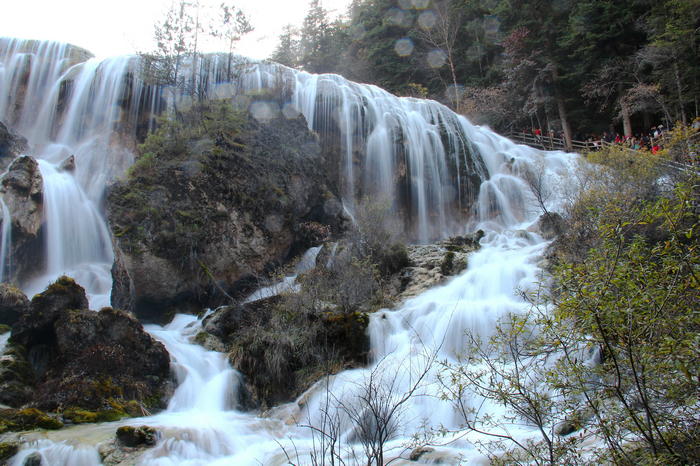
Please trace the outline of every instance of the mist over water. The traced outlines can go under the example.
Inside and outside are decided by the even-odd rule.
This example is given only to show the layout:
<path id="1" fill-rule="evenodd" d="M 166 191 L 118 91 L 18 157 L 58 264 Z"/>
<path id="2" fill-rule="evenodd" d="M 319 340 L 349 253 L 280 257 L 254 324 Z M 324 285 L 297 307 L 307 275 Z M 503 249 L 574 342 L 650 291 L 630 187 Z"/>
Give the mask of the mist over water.
<path id="1" fill-rule="evenodd" d="M 303 114 L 312 130 L 336 134 L 344 207 L 352 214 L 359 197 L 357 193 L 396 196 L 402 191 L 403 206 L 412 218 L 407 233 L 419 243 L 482 229 L 486 234 L 461 275 L 404 303 L 395 310 L 383 309 L 371 315 L 370 328 L 372 363 L 366 368 L 342 372 L 322 380 L 296 402 L 276 408 L 264 416 L 240 411 L 241 375 L 229 366 L 227 356 L 191 344 L 191 340 L 201 329 L 201 320 L 181 315 L 166 327 L 146 326 L 147 331 L 167 347 L 178 387 L 165 413 L 107 424 L 65 429 L 31 441 L 10 463 L 19 466 L 32 451 L 38 451 L 46 464 L 98 465 L 101 461 L 95 445 L 110 438 L 119 425 L 156 426 L 161 432 L 157 445 L 143 457 L 141 465 L 287 465 L 287 454 L 298 464 L 310 464 L 320 446 L 318 433 L 335 427 L 346 464 L 365 464 L 358 422 L 368 419 L 366 397 L 369 388 L 393 403 L 400 403 L 385 450 L 386 460 L 409 457 L 411 438 L 427 428 L 458 430 L 464 421 L 448 402 L 441 400 L 437 361 L 455 362 L 468 345 L 465 329 L 488 339 L 498 319 L 529 307 L 517 291 L 531 289 L 542 277 L 537 265 L 547 244 L 536 234 L 523 231 L 538 217 L 529 189 L 518 174 L 529 165 L 541 162 L 553 178 L 568 166 L 570 155 L 555 152 L 544 159 L 535 150 L 517 145 L 487 129 L 476 127 L 438 103 L 416 99 L 398 98 L 372 86 L 355 84 L 333 75 L 316 76 L 268 64 L 251 66 L 236 87 L 230 85 L 225 96 L 236 101 L 233 89 L 256 90 L 270 86 L 283 75 L 292 90 L 290 108 L 276 109 L 287 115 Z M 47 248 L 45 275 L 21 287 L 32 296 L 61 274 L 70 274 L 86 289 L 92 310 L 110 304 L 112 246 L 102 207 L 105 187 L 134 160 L 128 146 L 114 144 L 115 133 L 134 135 L 138 109 L 156 107 L 143 96 L 158 96 L 135 77 L 133 56 L 69 65 L 70 49 L 61 44 L 0 39 L 0 120 L 16 122 L 16 129 L 28 137 L 44 181 L 44 208 Z M 453 442 L 437 447 L 430 457 L 454 465 L 463 454 L 469 464 L 484 464 L 467 437 L 454 436 Z M 31 68 L 22 112 L 14 111 L 19 79 Z M 515 422 L 510 429 L 518 437 L 537 439 L 535 428 Z M 261 121 L 275 112 L 274 106 L 249 108 Z M 503 409 L 473 398 L 470 402 L 503 416 Z M 70 155 L 76 156 L 74 173 L 58 168 Z M 60 94 L 61 84 L 69 75 L 73 86 L 69 96 Z M 3 214 L 2 244 L 11 241 Z M 257 300 L 277 291 L 267 288 L 250 297 Z M 219 73 L 215 57 L 207 66 L 212 77 Z M 11 262 L 3 247 L 4 273 Z M 397 171 L 408 173 L 397 186 Z M 318 248 L 306 257 L 313 264 Z M 365 169 L 358 172 L 357 157 Z M 24 115 L 32 108 L 34 117 Z"/>

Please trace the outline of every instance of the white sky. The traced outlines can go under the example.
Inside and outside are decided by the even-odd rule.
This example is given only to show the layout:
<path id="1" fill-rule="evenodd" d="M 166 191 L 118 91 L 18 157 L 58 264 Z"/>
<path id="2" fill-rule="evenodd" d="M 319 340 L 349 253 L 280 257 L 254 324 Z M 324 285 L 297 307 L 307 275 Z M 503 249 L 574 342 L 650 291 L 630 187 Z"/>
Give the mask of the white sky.
<path id="1" fill-rule="evenodd" d="M 155 47 L 153 40 L 154 24 L 163 18 L 173 0 L 2 0 L 0 8 L 0 35 L 30 39 L 52 39 L 70 43 L 85 48 L 100 58 L 123 54 L 152 51 Z M 308 10 L 308 0 L 227 0 L 228 5 L 233 4 L 246 12 L 255 30 L 244 38 L 237 47 L 237 52 L 248 57 L 259 59 L 268 58 L 277 44 L 277 38 L 286 24 L 300 26 Z M 337 14 L 344 13 L 350 0 L 323 0 L 323 6 L 328 10 L 336 10 Z M 200 0 L 202 5 L 218 8 L 223 0 Z M 226 47 L 217 47 L 222 51 Z"/>

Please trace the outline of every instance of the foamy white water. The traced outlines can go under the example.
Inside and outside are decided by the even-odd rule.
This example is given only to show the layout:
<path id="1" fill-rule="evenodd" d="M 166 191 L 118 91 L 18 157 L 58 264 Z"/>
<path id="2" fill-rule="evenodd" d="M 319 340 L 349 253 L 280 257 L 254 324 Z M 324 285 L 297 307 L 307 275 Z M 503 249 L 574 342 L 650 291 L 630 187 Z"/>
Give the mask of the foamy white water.
<path id="1" fill-rule="evenodd" d="M 4 353 L 7 342 L 11 334 L 11 332 L 7 332 L 3 334 L 0 334 L 0 356 Z"/>
<path id="2" fill-rule="evenodd" d="M 358 439 L 354 415 L 367 408 L 359 401 L 369 386 L 396 403 L 409 392 L 411 397 L 396 414 L 395 422 L 401 423 L 386 445 L 386 459 L 405 455 L 412 436 L 427 427 L 459 429 L 464 421 L 450 403 L 439 399 L 440 385 L 435 376 L 440 359 L 457 363 L 456 354 L 466 346 L 464 330 L 469 328 L 486 339 L 499 318 L 528 307 L 514 290 L 531 288 L 539 279 L 536 263 L 545 245 L 538 236 L 519 231 L 506 231 L 502 233 L 491 232 L 482 241 L 482 250 L 470 256 L 468 269 L 445 286 L 433 289 L 409 301 L 397 311 L 382 310 L 371 316 L 370 328 L 373 363 L 368 368 L 342 372 L 321 382 L 304 397 L 301 408 L 295 404 L 275 410 L 277 417 L 262 418 L 235 410 L 241 376 L 228 365 L 226 355 L 207 351 L 189 342 L 201 329 L 201 322 L 191 316 L 180 315 L 166 327 L 146 326 L 152 336 L 164 343 L 171 355 L 174 373 L 179 384 L 166 412 L 150 417 L 103 425 L 99 429 L 111 428 L 113 433 L 120 424 L 153 426 L 163 431 L 160 441 L 142 460 L 143 465 L 221 465 L 286 464 L 286 454 L 299 455 L 300 464 L 307 464 L 318 449 L 319 438 L 310 427 L 327 430 L 327 412 L 332 411 L 339 428 L 339 441 L 348 462 L 356 458 L 362 463 L 362 446 Z M 457 464 L 460 454 L 470 458 L 468 464 L 479 464 L 484 459 L 465 438 L 437 450 L 445 464 Z M 50 464 L 63 464 L 49 460 L 59 449 L 63 462 L 79 454 L 87 457 L 86 445 L 72 446 L 65 442 L 43 442 L 30 447 L 42 453 Z M 517 436 L 538 437 L 535 428 L 515 424 L 509 430 Z M 504 408 L 487 404 L 483 406 L 498 415 Z M 84 462 L 86 466 L 100 463 Z"/>

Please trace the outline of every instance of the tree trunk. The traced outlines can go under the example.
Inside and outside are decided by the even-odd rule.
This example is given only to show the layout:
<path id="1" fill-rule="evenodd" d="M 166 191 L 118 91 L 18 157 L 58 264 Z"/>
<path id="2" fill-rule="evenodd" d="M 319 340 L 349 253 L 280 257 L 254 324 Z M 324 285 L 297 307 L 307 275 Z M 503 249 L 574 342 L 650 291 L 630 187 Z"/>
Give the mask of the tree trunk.
<path id="1" fill-rule="evenodd" d="M 562 129 L 564 133 L 565 145 L 566 150 L 572 151 L 572 132 L 569 124 L 565 105 L 564 98 L 560 96 L 557 96 L 557 106 L 562 126 Z"/>
<path id="2" fill-rule="evenodd" d="M 449 63 L 453 82 L 454 88 L 454 93 L 456 105 L 456 113 L 460 114 L 461 101 L 460 90 L 457 81 L 454 64 L 451 55 L 449 55 Z"/>
<path id="3" fill-rule="evenodd" d="M 623 131 L 625 136 L 632 136 L 632 130 L 631 117 L 629 112 L 629 108 L 624 104 L 622 104 L 622 108 L 621 110 L 622 114 L 623 126 Z"/>
<path id="4" fill-rule="evenodd" d="M 196 71 L 197 65 L 197 49 L 198 45 L 199 13 L 199 4 L 197 1 L 196 5 L 197 9 L 195 25 L 194 38 L 194 46 L 192 62 L 192 95 L 199 95 L 199 90 L 197 87 Z"/>
<path id="5" fill-rule="evenodd" d="M 683 88 L 680 73 L 678 62 L 674 56 L 674 70 L 676 79 L 676 83 L 678 92 L 679 104 L 681 115 L 683 125 L 687 127 L 687 120 L 686 113 L 684 108 L 684 104 L 682 88 Z"/>
<path id="6" fill-rule="evenodd" d="M 559 89 L 555 92 L 557 107 L 564 135 L 565 150 L 572 151 L 572 132 L 568 120 L 564 98 Z M 558 76 L 558 70 L 555 66 L 552 71 L 552 75 L 556 83 Z"/>

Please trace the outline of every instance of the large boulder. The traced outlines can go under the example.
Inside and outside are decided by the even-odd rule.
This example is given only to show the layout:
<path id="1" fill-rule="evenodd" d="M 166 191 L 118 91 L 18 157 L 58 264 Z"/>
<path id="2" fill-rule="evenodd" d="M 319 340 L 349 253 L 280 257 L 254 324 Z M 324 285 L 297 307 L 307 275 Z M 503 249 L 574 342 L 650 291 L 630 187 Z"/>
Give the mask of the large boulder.
<path id="1" fill-rule="evenodd" d="M 27 139 L 0 121 L 0 173 L 5 172 L 10 164 L 22 153 L 26 151 L 29 147 Z"/>
<path id="2" fill-rule="evenodd" d="M 47 410 L 63 409 L 63 418 L 73 422 L 113 420 L 129 414 L 141 414 L 140 407 L 156 408 L 163 407 L 171 388 L 169 364 L 169 355 L 162 344 L 146 333 L 140 323 L 129 313 L 108 308 L 95 312 L 89 310 L 85 292 L 73 279 L 64 276 L 32 299 L 28 313 L 13 325 L 10 342 L 25 351 L 38 381 L 35 385 L 38 394 L 33 402 L 36 407 Z"/>
<path id="3" fill-rule="evenodd" d="M 63 276 L 41 293 L 34 296 L 29 306 L 28 313 L 13 325 L 11 339 L 29 350 L 38 345 L 56 341 L 54 325 L 67 311 L 72 310 L 88 309 L 88 301 L 84 290 L 71 278 Z"/>
<path id="4" fill-rule="evenodd" d="M 112 271 L 113 280 L 112 305 L 133 311 L 139 318 L 158 320 L 172 311 L 198 312 L 204 307 L 213 307 L 230 302 L 229 297 L 249 291 L 257 275 L 298 254 L 309 244 L 300 225 L 313 222 L 331 226 L 337 233 L 345 220 L 339 205 L 337 187 L 327 179 L 316 135 L 309 130 L 302 116 L 292 119 L 281 117 L 264 124 L 249 116 L 243 131 L 231 138 L 223 131 L 211 138 L 194 140 L 158 155 L 157 166 L 146 157 L 135 163 L 128 178 L 110 188 L 107 202 L 109 222 L 114 240 L 115 260 Z"/>
<path id="5" fill-rule="evenodd" d="M 11 254 L 12 263 L 10 269 L 12 273 L 9 280 L 24 283 L 45 269 L 43 227 L 44 223 L 43 202 L 43 181 L 37 160 L 29 156 L 21 156 L 10 165 L 8 172 L 0 180 L 0 194 L 10 214 L 12 243 Z"/>
<path id="6" fill-rule="evenodd" d="M 315 310 L 296 308 L 288 296 L 277 295 L 242 304 L 221 307 L 203 320 L 203 329 L 193 341 L 211 349 L 220 346 L 229 352 L 229 361 L 244 377 L 244 386 L 239 395 L 239 408 L 257 408 L 268 409 L 277 404 L 289 402 L 297 398 L 328 372 L 365 365 L 369 356 L 368 314 L 361 312 L 343 313 L 338 306 L 328 305 Z"/>

